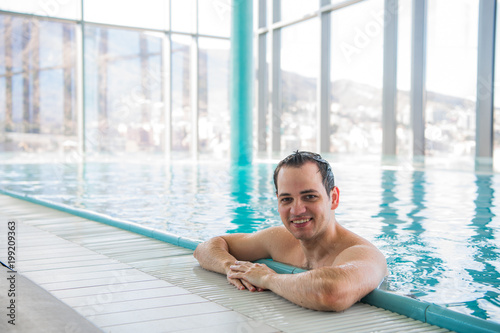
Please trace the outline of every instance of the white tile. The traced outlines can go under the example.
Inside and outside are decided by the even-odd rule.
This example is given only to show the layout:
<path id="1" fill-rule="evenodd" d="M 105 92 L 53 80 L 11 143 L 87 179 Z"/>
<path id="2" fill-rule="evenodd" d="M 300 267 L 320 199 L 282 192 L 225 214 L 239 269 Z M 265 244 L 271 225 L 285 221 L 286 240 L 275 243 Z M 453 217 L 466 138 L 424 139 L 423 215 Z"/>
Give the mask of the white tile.
<path id="1" fill-rule="evenodd" d="M 150 333 L 159 332 L 174 332 L 196 328 L 230 324 L 236 324 L 236 328 L 239 328 L 238 323 L 243 323 L 248 322 L 248 318 L 242 315 L 232 311 L 227 311 L 225 312 L 213 313 L 175 318 L 162 319 L 130 324 L 124 324 L 105 327 L 101 328 L 106 332 L 114 332 L 129 333 L 146 332 Z M 234 332 L 238 332 L 238 329 L 231 331 Z"/>
<path id="2" fill-rule="evenodd" d="M 137 291 L 151 289 L 155 289 L 167 287 L 173 287 L 173 285 L 166 281 L 162 280 L 151 280 L 147 281 L 141 281 L 122 283 L 116 283 L 112 285 L 112 290 L 118 292 L 133 291 Z M 70 289 L 56 290 L 51 293 L 62 299 L 74 297 L 88 296 L 93 295 L 97 295 L 103 292 L 109 291 L 110 285 L 106 285 L 102 286 L 94 286 L 78 288 Z"/>
<path id="3" fill-rule="evenodd" d="M 100 327 L 121 324 L 144 322 L 155 320 L 173 318 L 177 318 L 181 319 L 187 317 L 195 316 L 208 313 L 213 314 L 220 312 L 227 312 L 228 309 L 214 303 L 208 302 L 203 303 L 199 303 L 184 305 L 170 306 L 148 309 L 128 311 L 123 311 L 118 313 L 98 314 L 92 317 L 86 317 L 91 321 Z M 80 308 L 76 309 L 81 313 Z"/>
<path id="4" fill-rule="evenodd" d="M 137 310 L 159 308 L 161 307 L 186 305 L 200 303 L 207 303 L 209 301 L 197 295 L 191 294 L 183 294 L 183 295 L 152 297 L 128 301 L 120 301 L 109 303 L 103 303 L 100 309 L 99 314 L 119 313 L 125 311 L 133 311 Z M 77 306 L 73 308 L 78 311 L 81 308 Z"/>
<path id="5" fill-rule="evenodd" d="M 135 290 L 116 290 L 114 285 L 108 285 L 107 288 L 101 289 L 98 294 L 86 295 L 64 298 L 62 300 L 69 305 L 76 307 L 80 307 L 90 305 L 103 304 L 122 301 L 127 301 L 169 296 L 184 295 L 191 295 L 191 293 L 185 289 L 174 286 L 170 287 L 164 287 L 151 289 Z"/>

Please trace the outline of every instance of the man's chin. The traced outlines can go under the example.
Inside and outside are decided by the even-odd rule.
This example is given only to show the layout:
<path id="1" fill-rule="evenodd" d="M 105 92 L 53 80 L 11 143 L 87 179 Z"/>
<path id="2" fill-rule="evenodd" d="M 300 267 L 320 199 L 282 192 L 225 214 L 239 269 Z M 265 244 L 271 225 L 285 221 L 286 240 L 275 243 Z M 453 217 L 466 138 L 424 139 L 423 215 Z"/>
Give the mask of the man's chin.
<path id="1" fill-rule="evenodd" d="M 311 239 L 313 235 L 312 236 L 312 232 L 304 230 L 291 229 L 290 231 L 295 238 L 299 240 L 303 240 L 305 241 Z"/>

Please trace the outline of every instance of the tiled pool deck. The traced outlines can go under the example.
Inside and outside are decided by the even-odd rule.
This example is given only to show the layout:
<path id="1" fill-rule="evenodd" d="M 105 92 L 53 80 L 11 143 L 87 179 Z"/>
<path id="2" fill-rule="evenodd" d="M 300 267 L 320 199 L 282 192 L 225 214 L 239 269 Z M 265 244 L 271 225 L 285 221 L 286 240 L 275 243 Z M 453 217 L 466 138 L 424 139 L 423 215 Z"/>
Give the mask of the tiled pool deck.
<path id="1" fill-rule="evenodd" d="M 16 274 L 2 268 L 0 287 L 0 332 L 139 332 L 387 332 L 448 332 L 443 329 L 385 310 L 360 303 L 341 313 L 318 312 L 299 307 L 270 292 L 253 293 L 238 290 L 228 284 L 224 276 L 203 270 L 192 256 L 192 251 L 130 232 L 0 194 L 0 259 L 5 262 L 7 250 L 7 221 L 16 221 Z M 16 275 L 16 326 L 9 325 L 6 306 L 9 302 L 7 277 Z"/>

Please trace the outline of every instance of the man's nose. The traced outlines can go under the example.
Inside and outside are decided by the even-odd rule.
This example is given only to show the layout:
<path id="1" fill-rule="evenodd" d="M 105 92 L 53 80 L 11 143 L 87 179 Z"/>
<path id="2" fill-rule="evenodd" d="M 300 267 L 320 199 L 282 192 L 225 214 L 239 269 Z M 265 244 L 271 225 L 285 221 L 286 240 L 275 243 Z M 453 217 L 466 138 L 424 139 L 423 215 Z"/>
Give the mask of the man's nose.
<path id="1" fill-rule="evenodd" d="M 300 200 L 295 200 L 291 208 L 291 214 L 295 215 L 299 215 L 305 213 L 306 210 L 305 207 L 304 203 Z"/>

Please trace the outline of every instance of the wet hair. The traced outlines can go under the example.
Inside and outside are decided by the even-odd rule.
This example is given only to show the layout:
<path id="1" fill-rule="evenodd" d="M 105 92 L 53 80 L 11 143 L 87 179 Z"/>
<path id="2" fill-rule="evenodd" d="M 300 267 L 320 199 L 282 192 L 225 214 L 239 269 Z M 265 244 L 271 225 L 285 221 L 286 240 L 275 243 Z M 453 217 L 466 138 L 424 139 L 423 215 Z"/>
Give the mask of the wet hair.
<path id="1" fill-rule="evenodd" d="M 278 193 L 277 182 L 278 174 L 282 167 L 292 167 L 299 168 L 303 166 L 306 162 L 312 162 L 316 164 L 322 177 L 322 182 L 329 197 L 331 192 L 331 191 L 335 186 L 334 175 L 331 167 L 329 163 L 318 154 L 306 151 L 299 151 L 297 150 L 279 162 L 274 172 L 273 178 L 276 191 L 276 195 Z"/>

